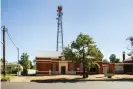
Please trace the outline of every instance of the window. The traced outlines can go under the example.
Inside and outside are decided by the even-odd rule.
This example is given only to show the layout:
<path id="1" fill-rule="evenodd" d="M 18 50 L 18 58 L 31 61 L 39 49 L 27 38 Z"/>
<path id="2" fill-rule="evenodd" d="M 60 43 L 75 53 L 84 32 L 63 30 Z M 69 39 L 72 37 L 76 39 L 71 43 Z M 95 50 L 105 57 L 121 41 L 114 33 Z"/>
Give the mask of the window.
<path id="1" fill-rule="evenodd" d="M 70 65 L 70 71 L 73 71 L 74 69 L 74 64 L 72 62 Z"/>
<path id="2" fill-rule="evenodd" d="M 53 66 L 53 71 L 56 71 L 56 63 L 52 64 L 53 65 L 52 68 Z"/>

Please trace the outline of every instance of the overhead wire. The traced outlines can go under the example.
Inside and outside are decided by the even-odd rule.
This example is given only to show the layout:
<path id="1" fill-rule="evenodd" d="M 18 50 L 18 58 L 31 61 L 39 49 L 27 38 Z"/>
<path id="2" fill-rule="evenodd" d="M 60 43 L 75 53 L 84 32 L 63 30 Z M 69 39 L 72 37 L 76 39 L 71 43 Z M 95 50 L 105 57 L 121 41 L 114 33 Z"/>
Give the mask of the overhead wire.
<path id="1" fill-rule="evenodd" d="M 18 48 L 14 42 L 13 41 L 8 31 L 9 30 L 6 31 L 9 38 L 14 46 L 18 49 Z"/>

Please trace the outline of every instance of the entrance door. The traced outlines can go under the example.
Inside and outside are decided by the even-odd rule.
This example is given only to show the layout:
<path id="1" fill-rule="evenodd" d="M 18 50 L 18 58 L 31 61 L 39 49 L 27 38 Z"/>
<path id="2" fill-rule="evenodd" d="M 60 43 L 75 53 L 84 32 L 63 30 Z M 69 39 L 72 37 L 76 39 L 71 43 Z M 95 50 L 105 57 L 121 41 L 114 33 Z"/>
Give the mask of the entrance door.
<path id="1" fill-rule="evenodd" d="M 61 66 L 61 74 L 65 74 L 66 72 L 66 70 L 65 66 Z"/>

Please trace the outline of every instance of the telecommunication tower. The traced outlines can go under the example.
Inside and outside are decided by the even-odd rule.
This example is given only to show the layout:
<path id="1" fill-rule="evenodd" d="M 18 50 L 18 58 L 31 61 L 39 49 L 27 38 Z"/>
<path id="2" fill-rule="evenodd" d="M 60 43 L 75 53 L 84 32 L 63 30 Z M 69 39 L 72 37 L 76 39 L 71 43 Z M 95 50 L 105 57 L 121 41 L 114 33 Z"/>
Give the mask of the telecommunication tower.
<path id="1" fill-rule="evenodd" d="M 58 5 L 57 14 L 58 17 L 56 18 L 57 22 L 57 40 L 56 51 L 63 51 L 63 32 L 62 21 L 62 17 L 63 13 L 62 10 L 62 6 L 60 5 L 59 7 Z"/>

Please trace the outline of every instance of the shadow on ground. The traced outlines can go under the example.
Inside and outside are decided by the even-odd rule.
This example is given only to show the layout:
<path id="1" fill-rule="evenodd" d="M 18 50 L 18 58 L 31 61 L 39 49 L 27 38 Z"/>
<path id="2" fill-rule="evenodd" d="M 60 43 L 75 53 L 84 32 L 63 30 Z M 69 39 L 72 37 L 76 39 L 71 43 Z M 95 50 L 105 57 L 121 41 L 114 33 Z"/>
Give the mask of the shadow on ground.
<path id="1" fill-rule="evenodd" d="M 97 80 L 92 80 L 80 78 L 69 79 L 63 78 L 59 78 L 57 79 L 53 79 L 39 80 L 31 80 L 31 82 L 44 83 L 74 83 L 81 82 L 94 81 L 122 81 L 133 82 L 133 78 L 132 78 L 126 79 L 128 78 L 124 79 L 126 78 L 118 79 L 110 79 L 102 80 L 104 79 L 99 80 L 101 79 Z"/>

